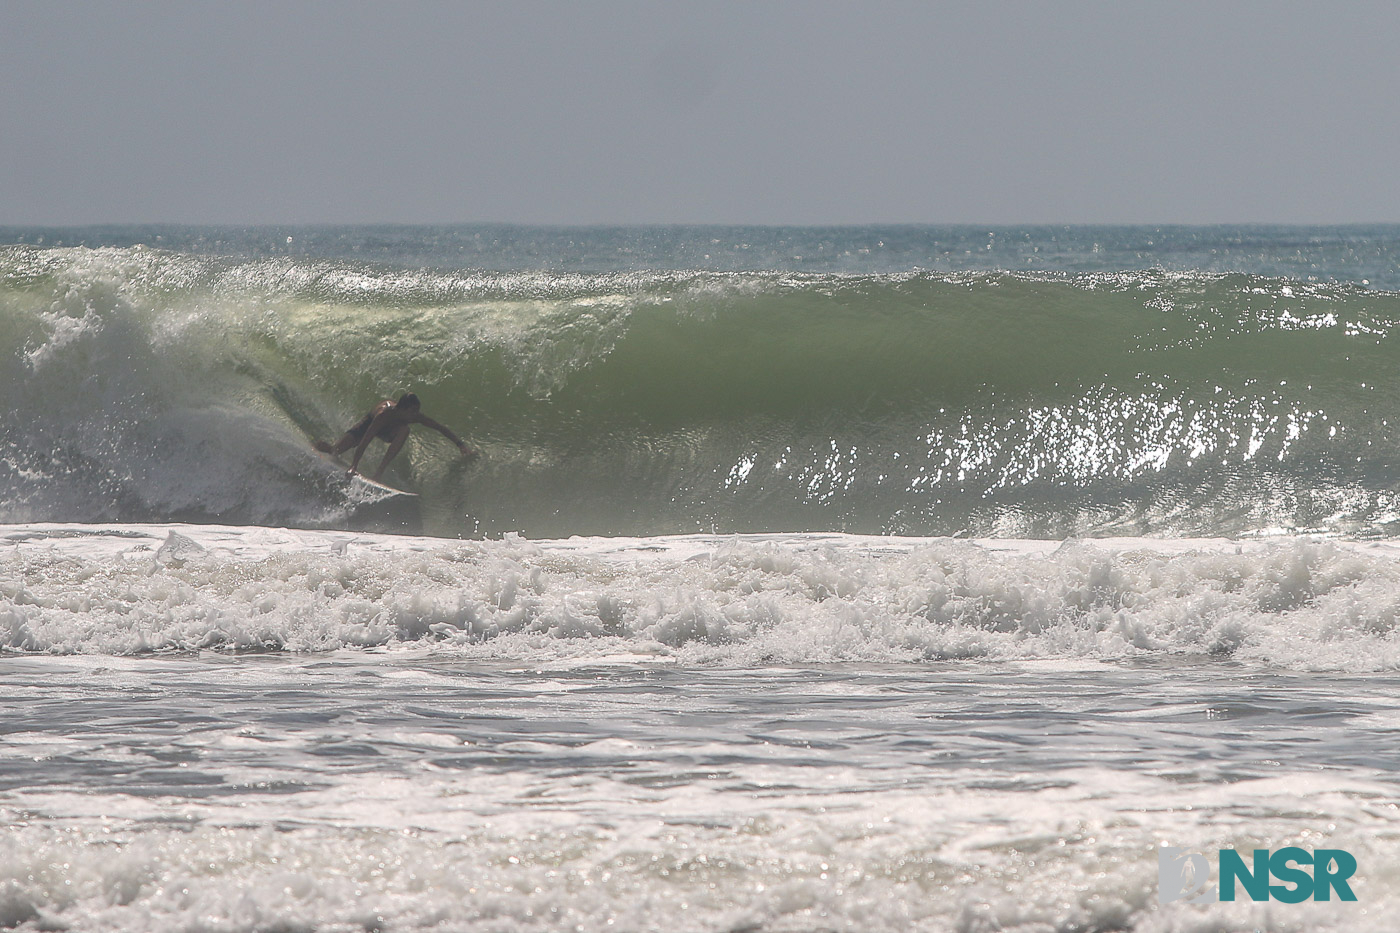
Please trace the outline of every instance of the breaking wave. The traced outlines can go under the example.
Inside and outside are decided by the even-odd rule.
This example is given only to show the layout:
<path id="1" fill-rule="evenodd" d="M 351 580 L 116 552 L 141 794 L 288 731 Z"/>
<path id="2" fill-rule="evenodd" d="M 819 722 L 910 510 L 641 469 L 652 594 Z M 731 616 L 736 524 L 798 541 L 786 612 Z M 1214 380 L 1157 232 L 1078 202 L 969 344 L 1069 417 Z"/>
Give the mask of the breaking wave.
<path id="1" fill-rule="evenodd" d="M 1400 465 L 1392 426 L 1400 295 L 1363 287 L 1234 274 L 1157 272 L 1058 274 L 983 272 L 858 275 L 734 272 L 579 273 L 432 271 L 303 258 L 217 259 L 136 247 L 91 249 L 0 247 L 0 385 L 9 404 L 0 417 L 0 521 L 201 521 L 346 528 L 352 512 L 329 467 L 308 452 L 309 438 L 334 436 L 378 399 L 412 387 L 430 414 L 469 438 L 485 455 L 470 465 L 431 432 L 415 435 L 393 479 L 423 494 L 423 531 L 450 536 L 792 531 L 1064 537 L 1074 535 L 1232 535 L 1275 529 L 1390 535 L 1400 524 Z"/>

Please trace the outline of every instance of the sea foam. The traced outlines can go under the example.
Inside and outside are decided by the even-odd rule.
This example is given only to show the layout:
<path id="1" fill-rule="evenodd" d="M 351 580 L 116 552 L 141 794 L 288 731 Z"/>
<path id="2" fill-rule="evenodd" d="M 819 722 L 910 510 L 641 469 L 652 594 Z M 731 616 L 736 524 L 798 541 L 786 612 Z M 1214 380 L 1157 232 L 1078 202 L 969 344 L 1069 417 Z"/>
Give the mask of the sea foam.
<path id="1" fill-rule="evenodd" d="M 623 656 L 665 663 L 735 666 L 790 663 L 1052 660 L 1231 659 L 1296 670 L 1389 670 L 1400 666 L 1400 569 L 1393 544 L 1316 539 L 1099 539 L 1062 542 L 932 539 L 816 534 L 529 540 L 516 536 L 484 541 L 213 526 L 93 526 L 41 524 L 5 527 L 0 554 L 0 645 L 9 652 L 119 655 L 207 650 L 315 652 L 349 648 L 415 649 L 479 658 L 561 664 Z"/>

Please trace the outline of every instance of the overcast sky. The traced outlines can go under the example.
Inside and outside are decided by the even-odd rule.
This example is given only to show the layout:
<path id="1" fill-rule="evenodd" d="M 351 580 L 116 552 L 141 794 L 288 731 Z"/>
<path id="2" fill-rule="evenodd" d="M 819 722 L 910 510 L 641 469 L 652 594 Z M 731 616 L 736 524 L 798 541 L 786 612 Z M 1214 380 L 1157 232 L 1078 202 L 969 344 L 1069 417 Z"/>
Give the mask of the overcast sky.
<path id="1" fill-rule="evenodd" d="M 703 223 L 1400 222 L 1400 3 L 869 2 L 358 2 L 72 2 L 5 0 L 0 5 L 0 225 L 127 222 L 276 223 L 360 222 Z"/>

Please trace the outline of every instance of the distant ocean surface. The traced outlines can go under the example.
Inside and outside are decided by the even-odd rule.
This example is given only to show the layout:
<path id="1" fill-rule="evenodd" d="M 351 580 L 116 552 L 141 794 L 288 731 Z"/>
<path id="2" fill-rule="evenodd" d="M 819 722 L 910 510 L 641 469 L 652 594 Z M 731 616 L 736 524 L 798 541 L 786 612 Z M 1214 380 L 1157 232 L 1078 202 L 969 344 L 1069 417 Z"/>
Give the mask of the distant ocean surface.
<path id="1" fill-rule="evenodd" d="M 1400 439 L 1395 428 L 1400 324 L 1400 227 L 1133 227 L 547 228 L 506 226 L 219 228 L 0 228 L 0 926 L 23 930 L 454 931 L 1390 931 L 1400 900 Z M 1163 904 L 1158 892 L 1158 849 L 1342 849 L 1357 857 L 1356 902 Z M 416 511 L 385 513 L 309 447 L 335 437 L 378 400 L 406 391 L 482 453 L 475 462 L 420 427 L 385 479 L 422 495 Z"/>

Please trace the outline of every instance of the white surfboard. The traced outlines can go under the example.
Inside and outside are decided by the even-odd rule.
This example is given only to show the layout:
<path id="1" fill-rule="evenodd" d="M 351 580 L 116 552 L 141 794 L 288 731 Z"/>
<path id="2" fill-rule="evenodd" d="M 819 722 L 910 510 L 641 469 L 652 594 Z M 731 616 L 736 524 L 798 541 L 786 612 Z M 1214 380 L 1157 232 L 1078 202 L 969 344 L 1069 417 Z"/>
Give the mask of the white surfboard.
<path id="1" fill-rule="evenodd" d="M 345 502 L 349 509 L 348 522 L 350 528 L 361 531 L 418 534 L 423 529 L 419 495 L 360 475 L 348 473 L 349 465 L 333 455 L 318 451 L 318 455 L 332 468 L 342 487 Z"/>
<path id="2" fill-rule="evenodd" d="M 401 489 L 370 478 L 359 473 L 349 474 L 350 466 L 337 456 L 319 451 L 318 452 L 322 459 L 338 467 L 346 473 L 346 481 L 350 488 L 364 487 L 388 496 L 401 496 L 419 498 L 417 493 Z"/>

